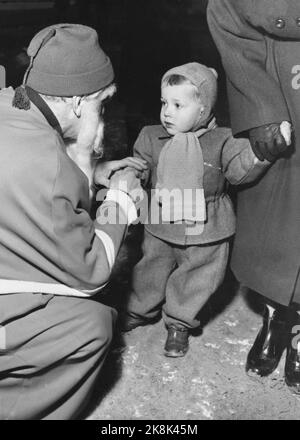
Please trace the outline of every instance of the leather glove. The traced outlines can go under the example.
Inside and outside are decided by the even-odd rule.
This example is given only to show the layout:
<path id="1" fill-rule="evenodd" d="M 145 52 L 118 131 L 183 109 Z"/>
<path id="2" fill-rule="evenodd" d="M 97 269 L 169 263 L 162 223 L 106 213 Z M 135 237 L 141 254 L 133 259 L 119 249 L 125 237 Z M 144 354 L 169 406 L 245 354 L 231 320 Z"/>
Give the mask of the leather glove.
<path id="1" fill-rule="evenodd" d="M 249 138 L 252 150 L 257 158 L 261 161 L 267 160 L 270 162 L 274 162 L 277 158 L 280 155 L 289 147 L 285 140 L 280 130 L 281 124 L 277 123 L 272 123 L 257 127 L 249 130 Z"/>

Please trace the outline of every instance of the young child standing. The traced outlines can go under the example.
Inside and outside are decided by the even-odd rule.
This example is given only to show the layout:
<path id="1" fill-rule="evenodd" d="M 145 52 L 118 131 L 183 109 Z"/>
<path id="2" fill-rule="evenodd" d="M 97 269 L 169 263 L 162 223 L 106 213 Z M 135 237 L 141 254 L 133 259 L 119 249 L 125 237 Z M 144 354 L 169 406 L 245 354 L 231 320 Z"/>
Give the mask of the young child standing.
<path id="1" fill-rule="evenodd" d="M 163 318 L 168 334 L 164 349 L 165 356 L 174 357 L 184 356 L 187 352 L 189 331 L 201 325 L 197 316 L 204 304 L 223 281 L 229 253 L 229 238 L 235 233 L 235 216 L 232 203 L 227 193 L 228 182 L 234 185 L 254 181 L 271 163 L 256 158 L 247 139 L 235 139 L 230 129 L 217 127 L 213 111 L 217 96 L 217 72 L 205 66 L 194 62 L 170 69 L 163 77 L 161 84 L 161 125 L 143 127 L 134 146 L 134 155 L 147 161 L 148 169 L 143 178 L 145 185 L 157 191 L 167 190 L 184 196 L 174 199 L 152 195 L 151 210 L 156 207 L 159 214 L 159 222 L 148 222 L 145 226 L 143 246 L 143 256 L 134 269 L 132 288 L 127 309 L 120 324 L 123 331 L 129 331 L 138 326 L 150 323 L 162 312 Z M 170 214 L 170 219 L 165 222 L 163 216 L 164 204 Z"/>

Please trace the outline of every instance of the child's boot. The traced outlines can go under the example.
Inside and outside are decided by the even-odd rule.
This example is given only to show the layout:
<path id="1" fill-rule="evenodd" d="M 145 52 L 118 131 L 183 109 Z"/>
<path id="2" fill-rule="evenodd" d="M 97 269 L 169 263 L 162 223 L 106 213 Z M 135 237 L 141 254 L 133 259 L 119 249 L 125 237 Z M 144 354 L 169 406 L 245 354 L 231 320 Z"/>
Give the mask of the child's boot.
<path id="1" fill-rule="evenodd" d="M 140 326 L 145 326 L 150 324 L 154 324 L 161 317 L 159 316 L 158 316 L 154 318 L 148 318 L 130 313 L 128 312 L 121 312 L 117 323 L 117 328 L 122 332 L 128 332 Z"/>
<path id="2" fill-rule="evenodd" d="M 165 356 L 170 357 L 183 357 L 188 350 L 189 346 L 188 337 L 189 339 L 189 332 L 187 327 L 179 326 L 174 324 L 170 324 L 167 328 L 168 330 L 168 334 L 164 349 Z"/>

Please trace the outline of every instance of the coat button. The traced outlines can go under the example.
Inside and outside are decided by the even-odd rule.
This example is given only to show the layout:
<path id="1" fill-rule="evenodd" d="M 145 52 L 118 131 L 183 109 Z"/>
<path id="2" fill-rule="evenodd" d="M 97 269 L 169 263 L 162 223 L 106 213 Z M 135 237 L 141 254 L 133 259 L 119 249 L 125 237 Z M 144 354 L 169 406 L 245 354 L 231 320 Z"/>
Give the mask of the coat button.
<path id="1" fill-rule="evenodd" d="M 296 20 L 297 27 L 298 25 L 300 28 L 300 18 L 299 16 Z"/>
<path id="2" fill-rule="evenodd" d="M 275 26 L 279 29 L 283 29 L 285 26 L 285 20 L 281 18 L 277 18 L 279 19 L 276 19 L 275 24 Z"/>

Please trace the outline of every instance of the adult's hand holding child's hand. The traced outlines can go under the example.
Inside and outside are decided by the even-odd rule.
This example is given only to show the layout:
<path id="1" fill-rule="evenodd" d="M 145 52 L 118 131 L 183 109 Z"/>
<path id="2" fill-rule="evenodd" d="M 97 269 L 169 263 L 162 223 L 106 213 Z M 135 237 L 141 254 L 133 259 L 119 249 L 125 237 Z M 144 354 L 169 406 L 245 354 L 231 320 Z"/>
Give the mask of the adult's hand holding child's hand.
<path id="1" fill-rule="evenodd" d="M 130 166 L 120 170 L 114 172 L 109 181 L 109 188 L 112 189 L 120 190 L 128 194 L 135 202 L 138 200 L 142 200 L 143 196 L 143 190 L 141 186 L 139 177 L 137 175 L 140 171 Z"/>
<path id="2" fill-rule="evenodd" d="M 268 160 L 270 162 L 274 162 L 281 154 L 285 152 L 291 143 L 291 124 L 287 121 L 283 121 L 281 124 L 277 123 L 273 123 L 260 126 L 249 130 L 249 138 L 253 152 L 260 161 Z"/>
<path id="3" fill-rule="evenodd" d="M 290 146 L 292 142 L 292 127 L 291 123 L 287 121 L 283 121 L 280 126 L 280 131 L 285 140 L 287 145 Z"/>
<path id="4" fill-rule="evenodd" d="M 98 163 L 96 166 L 94 174 L 94 183 L 97 185 L 102 185 L 106 187 L 111 187 L 111 181 L 110 183 L 111 178 L 114 174 L 120 170 L 124 170 L 128 167 L 134 170 L 135 176 L 138 177 L 142 175 L 143 171 L 147 170 L 147 162 L 142 159 L 134 157 L 127 157 L 120 160 L 106 161 Z"/>

